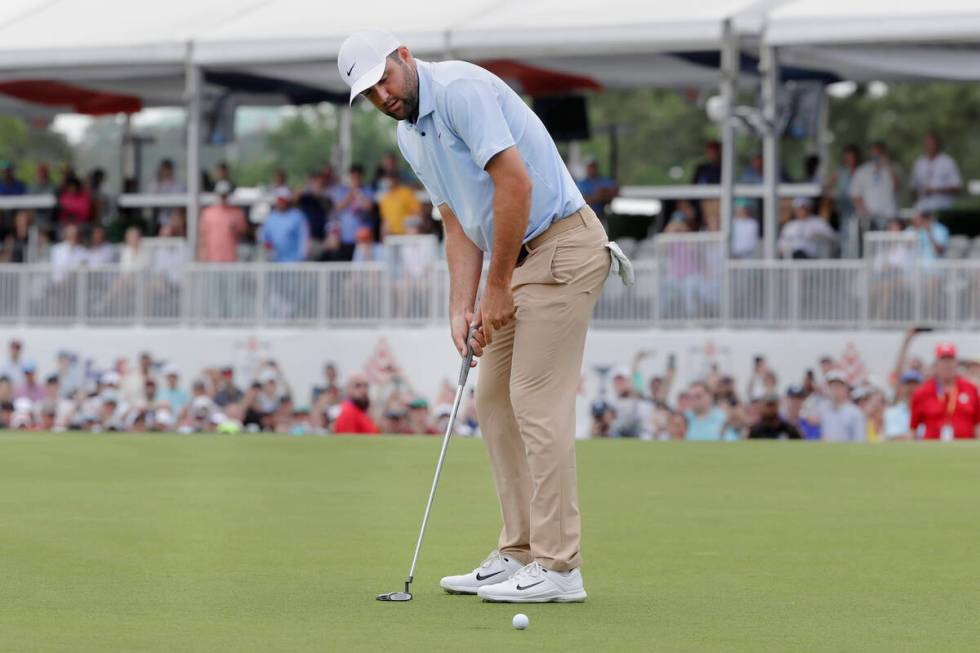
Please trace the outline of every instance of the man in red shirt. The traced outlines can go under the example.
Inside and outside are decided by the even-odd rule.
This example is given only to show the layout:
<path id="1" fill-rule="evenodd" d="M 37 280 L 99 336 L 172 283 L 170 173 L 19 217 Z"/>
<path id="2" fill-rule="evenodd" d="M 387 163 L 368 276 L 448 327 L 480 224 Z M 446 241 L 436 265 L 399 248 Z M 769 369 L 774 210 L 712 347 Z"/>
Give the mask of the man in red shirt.
<path id="1" fill-rule="evenodd" d="M 334 426 L 334 432 L 338 434 L 379 434 L 379 429 L 367 412 L 370 404 L 368 393 L 368 383 L 365 377 L 361 375 L 355 375 L 348 381 L 345 401 L 341 403 L 341 409 Z"/>
<path id="2" fill-rule="evenodd" d="M 910 402 L 912 432 L 915 438 L 933 440 L 972 439 L 976 437 L 976 428 L 980 421 L 980 397 L 976 386 L 964 377 L 957 375 L 956 347 L 950 343 L 941 343 L 936 349 L 935 375 L 920 386 L 913 395 Z"/>

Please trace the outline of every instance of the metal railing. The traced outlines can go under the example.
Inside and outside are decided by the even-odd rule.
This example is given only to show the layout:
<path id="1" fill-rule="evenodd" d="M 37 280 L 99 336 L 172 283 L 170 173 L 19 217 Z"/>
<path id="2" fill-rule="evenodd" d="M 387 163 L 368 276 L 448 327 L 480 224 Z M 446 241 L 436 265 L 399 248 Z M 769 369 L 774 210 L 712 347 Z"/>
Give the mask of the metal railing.
<path id="1" fill-rule="evenodd" d="M 448 271 L 432 238 L 391 238 L 381 261 L 354 263 L 297 263 L 181 264 L 170 256 L 151 256 L 139 270 L 108 266 L 62 269 L 46 264 L 0 264 L 0 324 L 117 326 L 134 325 L 238 326 L 413 325 L 444 323 L 448 310 Z M 650 249 L 650 257 L 635 257 L 636 284 L 626 289 L 615 276 L 610 278 L 596 306 L 594 323 L 597 327 L 892 328 L 913 323 L 960 330 L 980 326 L 980 259 L 945 260 L 920 258 L 914 237 L 900 234 L 874 234 L 867 242 L 868 257 L 860 260 L 771 261 L 727 259 L 718 234 L 667 234 L 639 245 Z"/>

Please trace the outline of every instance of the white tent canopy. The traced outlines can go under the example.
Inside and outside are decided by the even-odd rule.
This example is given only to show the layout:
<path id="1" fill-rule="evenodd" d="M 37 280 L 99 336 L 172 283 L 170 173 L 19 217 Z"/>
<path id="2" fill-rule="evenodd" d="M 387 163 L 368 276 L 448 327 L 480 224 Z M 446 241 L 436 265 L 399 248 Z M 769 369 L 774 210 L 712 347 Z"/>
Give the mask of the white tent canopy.
<path id="1" fill-rule="evenodd" d="M 779 48 L 781 61 L 786 64 L 820 68 L 857 81 L 880 79 L 899 81 L 933 79 L 964 81 L 980 80 L 980 2 L 969 0 L 797 0 L 774 9 L 769 16 L 765 36 L 766 43 Z"/>

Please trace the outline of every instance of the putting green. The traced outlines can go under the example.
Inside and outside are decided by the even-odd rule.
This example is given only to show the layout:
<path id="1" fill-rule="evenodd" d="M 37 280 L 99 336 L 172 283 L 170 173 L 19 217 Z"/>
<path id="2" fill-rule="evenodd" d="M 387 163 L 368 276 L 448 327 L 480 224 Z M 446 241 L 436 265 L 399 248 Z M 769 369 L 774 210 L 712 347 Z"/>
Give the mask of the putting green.
<path id="1" fill-rule="evenodd" d="M 980 503 L 980 446 L 969 444 L 834 446 L 806 443 L 661 443 L 596 440 L 579 444 L 587 603 L 579 605 L 497 606 L 440 592 L 438 576 L 470 570 L 492 548 L 500 519 L 481 441 L 453 441 L 414 585 L 415 600 L 401 605 L 376 602 L 374 594 L 401 589 L 438 452 L 439 438 L 303 438 L 251 436 L 118 436 L 6 434 L 0 440 L 0 649 L 14 651 L 521 651 L 980 651 Z M 530 615 L 528 631 L 512 630 L 510 619 L 518 611 Z"/>

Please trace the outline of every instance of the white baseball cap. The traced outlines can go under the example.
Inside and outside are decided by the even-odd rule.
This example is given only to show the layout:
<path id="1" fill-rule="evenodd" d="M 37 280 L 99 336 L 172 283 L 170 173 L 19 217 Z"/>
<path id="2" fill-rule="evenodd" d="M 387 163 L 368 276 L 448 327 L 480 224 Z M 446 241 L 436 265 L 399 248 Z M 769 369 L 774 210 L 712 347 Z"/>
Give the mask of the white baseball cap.
<path id="1" fill-rule="evenodd" d="M 384 74 L 387 56 L 397 49 L 402 44 L 390 32 L 374 29 L 364 29 L 351 34 L 343 43 L 338 54 L 338 69 L 341 77 L 350 87 L 350 104 L 361 93 L 378 82 Z"/>

